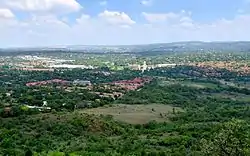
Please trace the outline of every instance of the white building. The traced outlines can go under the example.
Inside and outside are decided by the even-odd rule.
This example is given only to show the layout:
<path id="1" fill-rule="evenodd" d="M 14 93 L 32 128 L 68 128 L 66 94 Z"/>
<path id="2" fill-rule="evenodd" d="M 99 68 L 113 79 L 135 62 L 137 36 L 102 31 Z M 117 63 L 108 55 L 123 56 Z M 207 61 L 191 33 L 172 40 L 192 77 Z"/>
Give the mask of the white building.
<path id="1" fill-rule="evenodd" d="M 155 66 L 161 68 L 164 67 L 173 67 L 177 65 L 178 64 L 158 64 Z"/>
<path id="2" fill-rule="evenodd" d="M 53 68 L 67 68 L 72 69 L 76 68 L 83 69 L 94 69 L 94 67 L 93 66 L 79 65 L 74 65 L 64 64 L 61 64 L 57 65 L 52 65 L 48 67 Z"/>
<path id="3" fill-rule="evenodd" d="M 91 82 L 90 81 L 82 80 L 74 80 L 73 83 L 75 85 L 91 85 Z"/>
<path id="4" fill-rule="evenodd" d="M 147 71 L 147 65 L 145 60 L 142 66 L 142 71 L 143 73 L 146 69 Z"/>

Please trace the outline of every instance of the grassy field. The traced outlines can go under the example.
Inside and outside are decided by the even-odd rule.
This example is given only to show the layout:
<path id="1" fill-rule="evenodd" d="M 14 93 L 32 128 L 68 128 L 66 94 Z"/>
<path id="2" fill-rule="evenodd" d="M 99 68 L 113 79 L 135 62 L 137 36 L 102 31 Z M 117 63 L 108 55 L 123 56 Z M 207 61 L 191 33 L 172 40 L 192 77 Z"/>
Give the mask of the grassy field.
<path id="1" fill-rule="evenodd" d="M 173 107 L 169 105 L 156 104 L 144 105 L 130 105 L 120 104 L 118 105 L 114 105 L 110 107 L 105 107 L 82 110 L 81 109 L 81 113 L 84 113 L 98 115 L 112 115 L 114 119 L 120 121 L 125 122 L 131 124 L 144 124 L 153 121 L 161 122 L 168 121 L 168 118 L 174 115 L 173 112 L 175 109 L 175 113 L 184 111 L 181 108 Z"/>
<path id="2" fill-rule="evenodd" d="M 217 86 L 217 85 L 212 83 L 206 82 L 198 82 L 187 80 L 181 81 L 183 80 L 164 80 L 166 81 L 162 81 L 161 80 L 160 85 L 165 86 L 173 85 L 178 84 L 185 86 L 197 88 L 216 88 Z"/>
<path id="3" fill-rule="evenodd" d="M 248 95 L 237 93 L 222 92 L 220 93 L 212 93 L 211 96 L 218 98 L 222 98 L 227 99 L 236 100 L 244 102 L 250 102 L 250 98 L 249 95 Z"/>
<path id="4" fill-rule="evenodd" d="M 190 87 L 203 88 L 215 88 L 218 86 L 212 83 L 207 83 L 197 82 L 187 81 L 182 84 Z"/>

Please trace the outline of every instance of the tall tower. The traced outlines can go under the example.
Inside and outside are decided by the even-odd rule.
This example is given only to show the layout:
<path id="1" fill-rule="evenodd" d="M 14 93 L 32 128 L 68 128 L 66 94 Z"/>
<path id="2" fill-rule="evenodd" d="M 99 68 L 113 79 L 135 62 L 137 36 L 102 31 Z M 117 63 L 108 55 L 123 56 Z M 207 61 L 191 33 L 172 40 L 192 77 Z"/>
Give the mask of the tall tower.
<path id="1" fill-rule="evenodd" d="M 142 67 L 142 73 L 147 69 L 147 65 L 145 60 Z"/>

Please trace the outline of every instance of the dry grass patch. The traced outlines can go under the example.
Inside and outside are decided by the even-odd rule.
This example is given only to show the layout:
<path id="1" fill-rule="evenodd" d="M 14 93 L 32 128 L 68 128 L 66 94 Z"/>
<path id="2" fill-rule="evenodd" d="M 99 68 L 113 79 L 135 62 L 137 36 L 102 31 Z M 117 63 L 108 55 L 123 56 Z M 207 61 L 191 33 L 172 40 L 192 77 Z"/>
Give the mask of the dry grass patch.
<path id="1" fill-rule="evenodd" d="M 143 105 L 130 105 L 120 104 L 118 105 L 114 105 L 110 107 L 103 107 L 90 109 L 82 110 L 80 111 L 83 113 L 98 115 L 112 115 L 114 118 L 116 120 L 132 124 L 144 124 L 154 120 L 158 122 L 161 122 L 168 121 L 168 118 L 174 115 L 173 112 L 180 112 L 184 111 L 181 108 L 175 107 L 168 105 L 157 104 Z"/>

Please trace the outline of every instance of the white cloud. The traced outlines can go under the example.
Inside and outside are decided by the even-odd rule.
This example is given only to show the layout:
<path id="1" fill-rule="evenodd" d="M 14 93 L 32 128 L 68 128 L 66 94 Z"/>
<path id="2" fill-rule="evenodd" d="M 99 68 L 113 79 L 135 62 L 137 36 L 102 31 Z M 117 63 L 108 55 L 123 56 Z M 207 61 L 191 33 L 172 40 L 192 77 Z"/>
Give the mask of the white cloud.
<path id="1" fill-rule="evenodd" d="M 143 12 L 142 14 L 147 21 L 152 23 L 157 22 L 166 22 L 168 20 L 172 19 L 176 19 L 180 17 L 178 14 L 172 13 L 149 13 Z"/>
<path id="2" fill-rule="evenodd" d="M 143 5 L 148 6 L 152 6 L 153 2 L 153 0 L 142 0 L 141 3 Z"/>
<path id="3" fill-rule="evenodd" d="M 0 18 L 4 18 L 5 19 L 10 18 L 14 18 L 15 16 L 12 12 L 11 10 L 7 9 L 1 9 L 0 7 Z"/>
<path id="4" fill-rule="evenodd" d="M 9 8 L 17 10 L 30 12 L 49 13 L 58 13 L 62 14 L 67 13 L 79 11 L 82 7 L 76 0 L 1 0 L 0 4 Z"/>
<path id="5" fill-rule="evenodd" d="M 107 1 L 103 0 L 105 1 L 101 1 L 99 4 L 102 6 L 106 6 L 107 5 Z"/>
<path id="6" fill-rule="evenodd" d="M 83 21 L 89 20 L 90 19 L 90 15 L 84 14 L 82 14 L 80 18 L 75 20 L 80 23 Z"/>
<path id="7" fill-rule="evenodd" d="M 196 23 L 192 20 L 191 13 L 191 12 L 182 11 L 179 13 L 172 13 L 174 12 L 166 13 L 147 13 L 143 12 L 142 15 L 146 20 L 147 22 L 153 26 L 164 26 L 168 28 L 170 27 L 172 28 L 181 27 L 187 29 L 194 29 L 197 27 L 197 23 L 195 24 Z"/>
<path id="8" fill-rule="evenodd" d="M 182 11 L 179 13 L 172 13 L 174 12 L 166 13 L 150 13 L 142 12 L 142 15 L 148 22 L 153 23 L 172 22 L 171 23 L 175 22 L 179 23 L 177 22 L 192 22 L 191 16 L 191 12 Z"/>
<path id="9" fill-rule="evenodd" d="M 127 14 L 123 12 L 111 11 L 105 10 L 105 11 L 101 13 L 98 15 L 100 19 L 105 21 L 111 24 L 120 25 L 130 25 L 135 24 L 135 20 L 134 22 Z"/>
<path id="10" fill-rule="evenodd" d="M 95 16 L 91 16 L 87 14 L 83 14 L 72 23 L 72 18 L 67 16 L 47 15 L 40 15 L 34 14 L 31 17 L 24 20 L 19 20 L 15 19 L 13 13 L 4 9 L 0 9 L 5 11 L 0 11 L 0 47 L 7 46 L 31 46 L 75 44 L 137 44 L 157 42 L 168 42 L 188 40 L 198 40 L 211 41 L 215 40 L 219 41 L 226 40 L 250 40 L 249 34 L 250 32 L 250 15 L 244 14 L 237 15 L 232 19 L 219 19 L 212 22 L 199 22 L 192 19 L 192 15 L 190 12 L 182 11 L 175 13 L 141 13 L 147 22 L 135 22 L 129 15 L 124 12 L 106 10 Z"/>

